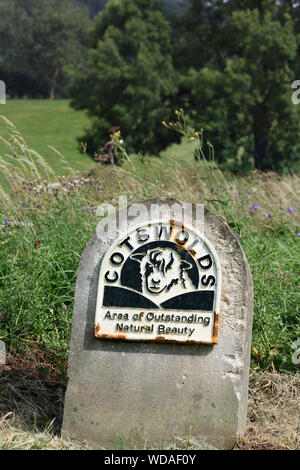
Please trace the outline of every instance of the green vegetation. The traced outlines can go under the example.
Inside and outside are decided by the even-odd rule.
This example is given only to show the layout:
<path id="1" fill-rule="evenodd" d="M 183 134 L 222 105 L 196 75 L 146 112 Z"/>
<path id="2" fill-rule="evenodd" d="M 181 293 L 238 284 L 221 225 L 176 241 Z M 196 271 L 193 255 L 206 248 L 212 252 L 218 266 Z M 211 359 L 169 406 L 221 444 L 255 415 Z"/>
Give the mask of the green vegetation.
<path id="1" fill-rule="evenodd" d="M 179 51 L 174 56 L 176 68 L 181 74 L 181 94 L 187 98 L 188 107 L 184 106 L 194 125 L 206 128 L 208 138 L 213 141 L 217 160 L 231 170 L 256 168 L 263 170 L 283 170 L 291 167 L 299 161 L 300 143 L 300 118 L 299 107 L 293 105 L 291 98 L 291 84 L 296 78 L 298 71 L 299 29 L 298 20 L 299 8 L 290 8 L 287 2 L 276 2 L 268 0 L 259 2 L 251 0 L 245 2 L 229 1 L 223 6 L 216 6 L 214 2 L 191 0 L 192 6 L 186 13 L 174 47 Z M 208 47 L 203 47 L 204 40 Z"/>
<path id="2" fill-rule="evenodd" d="M 72 104 L 77 109 L 87 109 L 93 118 L 93 126 L 89 133 L 82 138 L 90 152 L 98 151 L 108 139 L 108 128 L 121 126 L 122 134 L 126 136 L 126 143 L 129 151 L 158 153 L 172 141 L 172 137 L 161 125 L 162 118 L 170 116 L 170 98 L 177 93 L 176 73 L 172 65 L 171 50 L 171 27 L 159 8 L 157 0 L 122 0 L 122 2 L 114 1 L 109 2 L 104 13 L 100 14 L 95 20 L 90 39 L 90 47 L 87 60 L 81 67 L 76 69 L 76 76 L 72 77 L 71 94 L 74 98 Z"/>
<path id="3" fill-rule="evenodd" d="M 11 352 L 25 354 L 26 350 L 45 351 L 52 355 L 52 364 L 67 358 L 77 265 L 83 250 L 97 225 L 96 208 L 103 201 L 118 205 L 118 195 L 127 195 L 131 203 L 148 197 L 171 196 L 183 200 L 205 204 L 209 208 L 224 217 L 240 241 L 250 262 L 254 282 L 255 296 L 255 308 L 252 357 L 252 365 L 261 368 L 275 368 L 281 371 L 294 371 L 296 366 L 291 362 L 292 342 L 300 336 L 299 311 L 299 291 L 298 286 L 300 229 L 297 213 L 299 178 L 295 176 L 280 177 L 273 173 L 265 174 L 254 171 L 243 178 L 224 173 L 212 163 L 202 158 L 195 163 L 193 155 L 196 139 L 170 147 L 162 159 L 133 157 L 121 167 L 98 167 L 84 174 L 71 172 L 69 176 L 56 177 L 51 173 L 51 180 L 59 184 L 56 188 L 49 188 L 42 175 L 49 170 L 45 161 L 36 158 L 29 152 L 20 135 L 13 129 L 14 140 L 7 143 L 13 153 L 17 148 L 24 157 L 23 166 L 9 166 L 1 158 L 1 167 L 11 186 L 11 197 L 1 192 L 0 227 L 0 338 L 6 342 Z"/>
<path id="4" fill-rule="evenodd" d="M 111 0 L 107 2 L 98 0 L 10 0 L 0 4 L 0 79 L 6 82 L 8 95 L 12 97 L 70 97 L 75 109 L 86 110 L 91 120 L 87 131 L 77 134 L 89 155 L 100 154 L 114 128 L 120 128 L 127 151 L 155 156 L 176 140 L 175 134 L 168 133 L 160 124 L 162 120 L 170 120 L 170 110 L 180 106 L 185 109 L 186 119 L 192 126 L 206 129 L 206 138 L 214 143 L 216 161 L 223 169 L 238 172 L 248 171 L 254 168 L 264 171 L 274 170 L 281 173 L 300 170 L 300 105 L 296 106 L 292 101 L 300 71 L 298 58 L 300 47 L 300 3 L 283 0 L 208 1 L 204 0 Z"/>
<path id="5" fill-rule="evenodd" d="M 49 97 L 53 99 L 56 90 L 61 93 L 65 90 L 66 81 L 65 67 L 79 62 L 84 54 L 83 47 L 86 43 L 87 37 L 87 31 L 90 23 L 87 10 L 74 0 L 10 0 L 0 2 L 0 41 L 1 45 L 0 58 L 0 76 L 7 84 L 7 91 L 10 96 L 19 97 L 23 96 L 32 97 Z"/>
<path id="6" fill-rule="evenodd" d="M 94 21 L 88 48 L 88 57 L 72 76 L 71 96 L 74 107 L 87 110 L 94 120 L 91 130 L 82 139 L 86 142 L 88 153 L 92 153 L 102 147 L 107 136 L 107 130 L 113 126 L 120 126 L 129 151 L 155 154 L 169 144 L 173 138 L 162 132 L 159 126 L 160 119 L 169 120 L 168 108 L 183 106 L 190 125 L 206 128 L 208 139 L 214 142 L 215 158 L 224 169 L 247 171 L 252 168 L 288 172 L 291 168 L 299 170 L 300 134 L 299 108 L 292 103 L 291 83 L 296 79 L 299 68 L 297 59 L 300 46 L 299 5 L 292 5 L 288 2 L 262 1 L 248 0 L 242 3 L 234 0 L 226 2 L 210 2 L 203 0 L 190 0 L 190 8 L 180 16 L 164 17 L 159 1 L 129 0 L 110 0 L 105 9 Z"/>
<path id="7" fill-rule="evenodd" d="M 63 155 L 73 170 L 83 170 L 91 168 L 93 164 L 92 160 L 80 153 L 77 141 L 77 136 L 81 134 L 88 125 L 88 119 L 84 112 L 75 112 L 70 108 L 68 100 L 59 100 L 55 101 L 43 100 L 9 100 L 6 105 L 0 107 L 0 112 L 16 126 L 22 134 L 29 148 L 33 149 L 44 157 L 57 174 L 66 174 L 68 170 L 65 169 L 66 164 L 58 154 L 49 147 L 54 147 L 57 151 Z M 5 139 L 9 138 L 10 130 L 3 120 L 0 120 L 0 136 Z M 0 155 L 7 153 L 9 149 L 4 142 L 0 140 Z M 3 183 L 3 179 L 0 174 L 0 182 Z"/>

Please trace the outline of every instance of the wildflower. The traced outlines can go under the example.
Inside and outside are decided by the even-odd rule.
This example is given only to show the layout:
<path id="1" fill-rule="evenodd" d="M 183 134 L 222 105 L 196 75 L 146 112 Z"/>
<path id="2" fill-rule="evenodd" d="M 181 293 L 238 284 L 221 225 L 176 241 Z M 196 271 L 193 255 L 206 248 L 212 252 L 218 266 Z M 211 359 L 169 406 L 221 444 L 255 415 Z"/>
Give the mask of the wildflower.
<path id="1" fill-rule="evenodd" d="M 300 232 L 299 231 L 296 235 L 296 236 L 300 236 Z"/>
<path id="2" fill-rule="evenodd" d="M 85 211 L 85 207 L 81 207 L 81 211 L 84 212 Z"/>
<path id="3" fill-rule="evenodd" d="M 25 225 L 26 224 L 22 221 L 21 220 L 20 224 L 23 228 Z"/>
<path id="4" fill-rule="evenodd" d="M 240 238 L 240 234 L 235 234 L 235 236 L 238 240 Z"/>
<path id="5" fill-rule="evenodd" d="M 261 266 L 263 262 L 261 261 L 259 263 Z"/>
<path id="6" fill-rule="evenodd" d="M 177 116 L 179 113 L 179 112 L 176 108 L 175 113 Z"/>
<path id="7" fill-rule="evenodd" d="M 10 219 L 6 218 L 4 221 L 4 224 L 7 226 L 11 225 L 10 224 Z"/>
<path id="8" fill-rule="evenodd" d="M 192 141 L 196 139 L 192 136 L 193 137 L 190 137 L 191 142 Z"/>
<path id="9" fill-rule="evenodd" d="M 266 218 L 265 214 L 264 216 L 263 214 L 262 219 L 265 220 Z"/>
<path id="10" fill-rule="evenodd" d="M 257 210 L 259 208 L 259 204 L 255 203 L 253 204 L 252 205 L 252 209 Z"/>
<path id="11" fill-rule="evenodd" d="M 268 215 L 269 218 L 273 217 L 272 213 L 269 212 Z"/>
<path id="12" fill-rule="evenodd" d="M 162 125 L 166 126 L 166 122 L 164 121 L 162 121 Z"/>
<path id="13" fill-rule="evenodd" d="M 61 304 L 62 308 L 67 309 L 67 305 L 64 303 Z"/>
<path id="14" fill-rule="evenodd" d="M 287 210 L 288 212 L 292 214 L 295 214 L 296 210 L 292 208 L 289 206 L 288 205 Z"/>

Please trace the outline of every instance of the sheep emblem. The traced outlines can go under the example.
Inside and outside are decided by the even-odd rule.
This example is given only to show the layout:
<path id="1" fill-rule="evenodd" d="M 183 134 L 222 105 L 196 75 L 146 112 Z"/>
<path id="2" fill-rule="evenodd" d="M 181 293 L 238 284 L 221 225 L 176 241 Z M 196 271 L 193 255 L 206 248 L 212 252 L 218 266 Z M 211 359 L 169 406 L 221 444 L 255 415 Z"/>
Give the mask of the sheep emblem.
<path id="1" fill-rule="evenodd" d="M 192 268 L 191 263 L 181 258 L 177 252 L 171 248 L 162 248 L 158 247 L 152 249 L 147 252 L 137 253 L 131 255 L 131 259 L 140 262 L 140 272 L 142 279 L 142 290 L 143 294 L 151 297 L 152 295 L 159 296 L 161 300 L 172 297 L 176 291 L 176 295 L 189 289 L 193 288 L 192 282 L 186 272 Z"/>

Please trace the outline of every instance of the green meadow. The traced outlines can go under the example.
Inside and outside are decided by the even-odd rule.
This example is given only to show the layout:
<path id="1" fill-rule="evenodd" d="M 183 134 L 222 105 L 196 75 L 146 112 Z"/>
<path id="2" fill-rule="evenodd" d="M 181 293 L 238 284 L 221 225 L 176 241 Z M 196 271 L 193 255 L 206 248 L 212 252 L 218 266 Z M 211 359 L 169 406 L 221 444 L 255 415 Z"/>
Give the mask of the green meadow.
<path id="1" fill-rule="evenodd" d="M 85 128 L 89 126 L 89 120 L 85 112 L 75 111 L 69 106 L 69 100 L 56 100 L 8 99 L 6 105 L 0 105 L 0 114 L 3 115 L 12 122 L 21 133 L 29 148 L 33 148 L 37 152 L 45 158 L 52 168 L 59 174 L 65 173 L 64 164 L 58 154 L 49 147 L 54 147 L 69 162 L 73 169 L 81 171 L 92 167 L 93 163 L 92 159 L 88 158 L 79 151 L 79 144 L 76 139 L 84 133 Z M 7 139 L 10 133 L 8 128 L 2 120 L 0 120 L 0 136 Z M 0 155 L 7 153 L 7 148 L 3 142 L 0 142 Z"/>

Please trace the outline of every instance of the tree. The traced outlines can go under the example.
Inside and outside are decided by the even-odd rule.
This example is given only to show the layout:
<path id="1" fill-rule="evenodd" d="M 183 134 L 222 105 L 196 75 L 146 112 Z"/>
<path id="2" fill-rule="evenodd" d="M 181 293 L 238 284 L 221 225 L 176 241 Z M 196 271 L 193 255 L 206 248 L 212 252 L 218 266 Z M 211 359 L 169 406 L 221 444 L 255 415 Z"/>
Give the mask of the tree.
<path id="1" fill-rule="evenodd" d="M 255 167 L 262 170 L 271 169 L 282 169 L 286 163 L 299 158 L 300 146 L 300 128 L 299 111 L 291 102 L 291 83 L 295 78 L 294 74 L 299 38 L 296 32 L 294 18 L 280 7 L 278 2 L 268 0 L 263 2 L 247 1 L 243 2 L 227 1 L 221 13 L 214 12 L 214 18 L 219 17 L 219 21 L 212 23 L 206 20 L 207 34 L 199 37 L 199 27 L 193 30 L 190 22 L 189 34 L 194 33 L 195 53 L 201 42 L 210 46 L 211 58 L 206 57 L 204 52 L 201 56 L 202 63 L 197 58 L 187 74 L 183 74 L 181 80 L 183 88 L 191 91 L 190 114 L 195 124 L 208 130 L 208 136 L 214 144 L 217 158 L 224 162 L 234 158 L 235 167 L 238 158 L 242 166 L 251 164 L 253 154 Z M 197 23 L 197 6 L 202 5 L 202 17 L 208 18 L 207 9 L 211 8 L 208 4 L 216 6 L 219 2 L 205 2 L 193 0 L 190 15 L 193 19 L 193 24 Z M 200 31 L 203 33 L 203 21 Z"/>
<path id="2" fill-rule="evenodd" d="M 79 0 L 80 3 L 88 8 L 89 11 L 92 18 L 101 11 L 105 9 L 106 3 L 107 5 L 108 0 Z"/>
<path id="3" fill-rule="evenodd" d="M 79 60 L 83 51 L 83 45 L 86 41 L 89 22 L 87 10 L 72 0 L 21 0 L 11 0 L 0 3 L 0 73 L 7 83 L 8 93 L 13 96 L 21 96 L 25 95 L 33 97 L 48 97 L 53 98 L 57 85 L 62 83 L 64 78 L 64 67 Z"/>
<path id="4" fill-rule="evenodd" d="M 105 143 L 108 136 L 107 131 L 113 126 L 120 127 L 129 151 L 157 153 L 168 145 L 174 138 L 161 124 L 161 120 L 167 120 L 171 112 L 171 101 L 177 90 L 176 72 L 173 67 L 171 53 L 171 28 L 164 17 L 156 0 L 111 0 L 108 4 L 106 10 L 97 16 L 92 30 L 87 62 L 73 73 L 73 84 L 71 88 L 72 104 L 76 109 L 87 109 L 95 124 L 88 134 L 82 138 L 88 144 L 88 151 L 92 153 Z"/>

